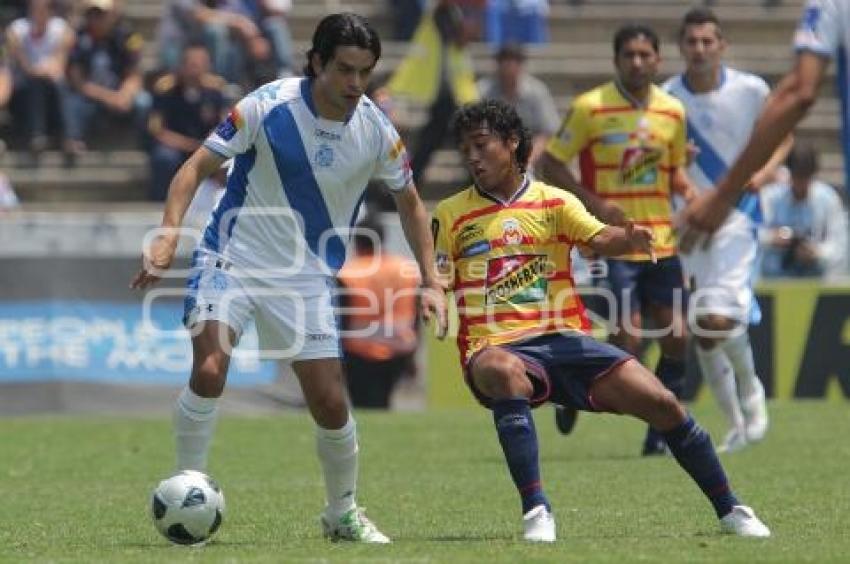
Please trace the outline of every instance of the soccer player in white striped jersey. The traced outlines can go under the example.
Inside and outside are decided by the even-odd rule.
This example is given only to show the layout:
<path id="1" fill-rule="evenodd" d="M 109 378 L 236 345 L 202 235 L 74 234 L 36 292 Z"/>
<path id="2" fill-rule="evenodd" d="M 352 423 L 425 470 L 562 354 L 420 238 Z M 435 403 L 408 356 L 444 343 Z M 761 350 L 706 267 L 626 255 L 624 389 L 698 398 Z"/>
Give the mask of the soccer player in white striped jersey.
<path id="1" fill-rule="evenodd" d="M 317 449 L 326 485 L 327 504 L 320 518 L 325 534 L 329 538 L 372 543 L 389 542 L 355 503 L 358 451 L 355 423 L 349 412 L 340 361 L 340 343 L 332 303 L 333 278 L 346 258 L 346 243 L 370 177 L 383 180 L 395 198 L 407 239 L 418 261 L 424 286 L 420 301 L 424 318 L 435 314 L 442 328 L 445 322 L 445 303 L 435 275 L 428 215 L 413 184 L 407 153 L 394 127 L 363 92 L 381 52 L 379 37 L 364 19 L 354 14 L 331 14 L 318 23 L 305 68 L 306 78 L 274 80 L 245 97 L 180 169 L 171 182 L 160 233 L 144 254 L 142 268 L 130 284 L 141 289 L 155 283 L 172 262 L 182 219 L 200 181 L 214 173 L 227 158 L 236 160 L 224 193 L 193 256 L 183 321 L 192 332 L 193 364 L 190 381 L 177 400 L 174 420 L 178 469 L 204 470 L 216 416 L 216 403 L 224 388 L 232 348 L 251 319 L 255 320 L 262 350 L 291 360 L 316 428 Z"/>
<path id="2" fill-rule="evenodd" d="M 787 156 L 791 138 L 775 152 L 769 163 L 751 177 L 748 195 L 742 199 L 707 244 L 683 248 L 682 257 L 687 276 L 692 280 L 691 306 L 697 309 L 696 325 L 691 331 L 697 340 L 697 356 L 703 377 L 713 392 L 728 422 L 729 430 L 717 451 L 735 451 L 763 438 L 768 426 L 764 387 L 756 374 L 747 329 L 748 325 L 758 323 L 761 316 L 752 288 L 757 250 L 757 225 L 762 221 L 757 190 L 771 180 L 777 166 Z M 670 78 L 663 86 L 665 90 L 680 99 L 686 109 L 688 138 L 694 146 L 694 156 L 688 171 L 699 192 L 710 191 L 723 176 L 748 139 L 755 121 L 769 95 L 769 87 L 761 77 L 725 66 L 723 60 L 726 44 L 718 19 L 709 8 L 699 7 L 691 10 L 684 16 L 679 33 L 679 47 L 686 64 L 685 72 Z"/>
<path id="3" fill-rule="evenodd" d="M 850 55 L 850 0 L 807 0 L 794 37 L 794 46 L 796 53 L 794 68 L 784 76 L 770 97 L 756 123 L 749 141 L 723 179 L 717 183 L 717 189 L 701 195 L 690 202 L 679 219 L 686 231 L 710 233 L 718 229 L 738 202 L 753 174 L 768 161 L 774 151 L 805 116 L 817 99 L 820 86 L 830 61 L 834 58 L 847 60 Z M 843 84 L 845 96 L 849 85 Z"/>

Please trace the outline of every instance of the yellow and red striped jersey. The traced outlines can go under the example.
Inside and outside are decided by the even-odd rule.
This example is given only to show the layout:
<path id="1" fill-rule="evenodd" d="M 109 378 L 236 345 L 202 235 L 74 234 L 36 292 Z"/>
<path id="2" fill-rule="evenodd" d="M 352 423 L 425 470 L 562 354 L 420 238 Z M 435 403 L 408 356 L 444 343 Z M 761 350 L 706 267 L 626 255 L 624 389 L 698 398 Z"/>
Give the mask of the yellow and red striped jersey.
<path id="1" fill-rule="evenodd" d="M 558 134 L 549 140 L 547 152 L 567 164 L 578 154 L 582 185 L 602 197 L 619 205 L 636 224 L 652 228 L 655 236 L 655 250 L 659 258 L 676 254 L 676 242 L 671 220 L 671 178 L 676 168 L 686 164 L 686 140 L 685 111 L 680 101 L 652 85 L 647 107 L 639 107 L 613 81 L 587 92 L 576 98 L 564 119 Z M 618 258 L 629 260 L 649 260 L 645 253 L 632 253 Z"/>
<path id="2" fill-rule="evenodd" d="M 587 331 L 589 326 L 581 300 L 575 291 L 571 270 L 570 251 L 574 245 L 589 241 L 606 226 L 590 214 L 576 197 L 565 191 L 540 182 L 527 180 L 510 202 L 502 202 L 473 186 L 439 203 L 434 213 L 432 225 L 438 270 L 454 293 L 459 316 L 458 345 L 464 362 L 471 353 L 488 344 L 503 344 L 532 336 L 566 330 Z"/>

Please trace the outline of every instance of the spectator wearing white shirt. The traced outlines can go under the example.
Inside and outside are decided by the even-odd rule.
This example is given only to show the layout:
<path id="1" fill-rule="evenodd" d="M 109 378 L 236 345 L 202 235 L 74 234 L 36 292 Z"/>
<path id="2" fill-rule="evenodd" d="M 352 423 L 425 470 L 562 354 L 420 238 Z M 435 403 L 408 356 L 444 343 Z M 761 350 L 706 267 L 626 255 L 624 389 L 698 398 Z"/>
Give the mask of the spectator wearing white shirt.
<path id="1" fill-rule="evenodd" d="M 847 256 L 847 211 L 836 189 L 825 183 L 815 179 L 818 169 L 818 156 L 810 144 L 797 143 L 786 162 L 790 175 L 790 180 L 772 184 L 763 190 L 763 202 L 766 221 L 759 236 L 765 248 L 761 273 L 766 277 L 817 277 L 832 278 L 846 274 Z"/>

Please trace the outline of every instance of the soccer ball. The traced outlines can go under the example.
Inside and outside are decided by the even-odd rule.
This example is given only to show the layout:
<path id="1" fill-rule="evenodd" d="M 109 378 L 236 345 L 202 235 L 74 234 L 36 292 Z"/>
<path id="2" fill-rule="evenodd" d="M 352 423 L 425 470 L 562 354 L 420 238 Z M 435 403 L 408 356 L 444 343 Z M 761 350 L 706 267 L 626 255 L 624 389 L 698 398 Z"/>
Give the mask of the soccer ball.
<path id="1" fill-rule="evenodd" d="M 160 482 L 154 491 L 152 497 L 152 517 L 155 525 L 159 532 L 173 543 L 184 545 L 194 545 L 206 542 L 219 528 L 222 521 L 225 505 L 224 497 L 220 487 L 213 479 L 201 472 L 186 470 Z"/>

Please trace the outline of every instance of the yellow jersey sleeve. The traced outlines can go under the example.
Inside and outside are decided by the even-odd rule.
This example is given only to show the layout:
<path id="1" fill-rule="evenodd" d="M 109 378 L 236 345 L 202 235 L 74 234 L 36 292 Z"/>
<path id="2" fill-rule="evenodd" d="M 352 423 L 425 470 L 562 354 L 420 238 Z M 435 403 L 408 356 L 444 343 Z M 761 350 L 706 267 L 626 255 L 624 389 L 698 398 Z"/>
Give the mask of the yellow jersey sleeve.
<path id="1" fill-rule="evenodd" d="M 559 231 L 569 239 L 577 243 L 587 243 L 603 229 L 606 225 L 590 213 L 579 199 L 573 195 L 565 192 L 561 197 L 565 201 L 559 213 L 560 227 Z"/>
<path id="2" fill-rule="evenodd" d="M 590 115 L 588 105 L 584 103 L 582 98 L 576 98 L 568 110 L 556 135 L 550 138 L 546 148 L 549 153 L 563 163 L 567 164 L 587 145 L 589 136 Z"/>

